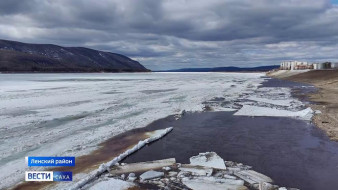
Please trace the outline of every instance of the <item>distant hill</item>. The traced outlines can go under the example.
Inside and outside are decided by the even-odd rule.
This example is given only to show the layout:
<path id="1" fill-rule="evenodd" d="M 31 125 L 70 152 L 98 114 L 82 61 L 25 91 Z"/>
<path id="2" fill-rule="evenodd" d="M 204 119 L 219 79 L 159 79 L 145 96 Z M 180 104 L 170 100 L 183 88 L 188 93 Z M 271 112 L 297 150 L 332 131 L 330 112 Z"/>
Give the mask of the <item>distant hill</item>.
<path id="1" fill-rule="evenodd" d="M 244 68 L 238 67 L 224 67 L 206 68 L 187 68 L 171 70 L 159 71 L 160 72 L 263 72 L 279 68 L 281 66 L 277 65 L 271 65 L 267 66 L 251 67 Z"/>
<path id="2" fill-rule="evenodd" d="M 0 72 L 143 72 L 150 71 L 138 62 L 127 57 L 126 56 L 114 53 L 100 51 L 82 47 L 65 47 L 49 44 L 31 44 L 5 40 L 0 40 Z"/>

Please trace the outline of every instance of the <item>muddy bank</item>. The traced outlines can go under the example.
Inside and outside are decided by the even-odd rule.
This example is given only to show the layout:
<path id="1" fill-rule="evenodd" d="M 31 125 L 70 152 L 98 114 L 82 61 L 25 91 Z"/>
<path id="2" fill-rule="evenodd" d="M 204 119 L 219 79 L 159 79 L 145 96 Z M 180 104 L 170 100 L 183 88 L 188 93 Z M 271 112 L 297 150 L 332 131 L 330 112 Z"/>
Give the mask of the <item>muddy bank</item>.
<path id="1" fill-rule="evenodd" d="M 321 111 L 321 114 L 318 114 L 313 117 L 313 122 L 320 128 L 325 131 L 331 140 L 338 141 L 338 79 L 338 70 L 316 70 L 287 77 L 281 76 L 276 76 L 286 80 L 300 82 L 310 84 L 315 86 L 319 90 L 314 92 L 305 94 L 306 96 L 311 102 L 309 105 L 312 109 Z"/>

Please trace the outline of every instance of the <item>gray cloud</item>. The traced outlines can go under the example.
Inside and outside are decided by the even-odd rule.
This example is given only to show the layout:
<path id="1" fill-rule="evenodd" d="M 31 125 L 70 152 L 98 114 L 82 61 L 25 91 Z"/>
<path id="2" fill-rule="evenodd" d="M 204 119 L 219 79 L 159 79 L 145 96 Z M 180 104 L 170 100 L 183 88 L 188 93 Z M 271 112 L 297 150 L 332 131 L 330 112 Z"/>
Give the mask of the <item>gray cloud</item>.
<path id="1" fill-rule="evenodd" d="M 36 2 L 33 0 L 32 1 L 28 0 L 13 0 L 9 1 L 0 1 L 0 15 L 8 15 L 22 13 L 27 13 L 33 9 L 33 6 Z"/>
<path id="2" fill-rule="evenodd" d="M 238 66 L 250 66 L 270 64 L 278 64 L 281 60 L 298 59 L 310 61 L 318 61 L 325 60 L 338 61 L 338 6 L 331 4 L 329 0 L 254 0 L 158 0 L 102 0 L 98 1 L 90 0 L 73 1 L 65 0 L 36 0 L 32 1 L 24 0 L 13 0 L 9 1 L 0 1 L 0 38 L 35 43 L 52 43 L 69 46 L 84 46 L 123 54 L 136 59 L 146 66 L 154 70 L 161 69 L 191 67 Z"/>

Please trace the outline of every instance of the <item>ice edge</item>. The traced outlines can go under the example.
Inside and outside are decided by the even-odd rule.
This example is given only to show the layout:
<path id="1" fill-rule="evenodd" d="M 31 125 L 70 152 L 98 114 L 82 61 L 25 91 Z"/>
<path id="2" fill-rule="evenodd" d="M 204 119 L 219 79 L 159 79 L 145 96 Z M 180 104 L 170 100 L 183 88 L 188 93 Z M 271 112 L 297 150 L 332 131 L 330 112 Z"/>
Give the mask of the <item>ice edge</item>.
<path id="1" fill-rule="evenodd" d="M 132 148 L 127 150 L 123 153 L 116 157 L 112 160 L 106 163 L 101 164 L 99 168 L 96 170 L 90 173 L 89 176 L 88 176 L 75 184 L 74 186 L 70 188 L 70 190 L 74 190 L 79 189 L 85 185 L 89 182 L 93 180 L 97 177 L 101 175 L 103 173 L 108 170 L 108 168 L 116 164 L 120 161 L 127 157 L 129 155 L 135 152 L 140 149 L 147 144 L 148 144 L 161 138 L 167 134 L 172 131 L 173 127 L 171 127 L 161 130 L 159 130 L 158 129 L 159 133 L 155 133 L 155 136 L 150 137 L 142 141 L 138 141 L 140 142 Z"/>

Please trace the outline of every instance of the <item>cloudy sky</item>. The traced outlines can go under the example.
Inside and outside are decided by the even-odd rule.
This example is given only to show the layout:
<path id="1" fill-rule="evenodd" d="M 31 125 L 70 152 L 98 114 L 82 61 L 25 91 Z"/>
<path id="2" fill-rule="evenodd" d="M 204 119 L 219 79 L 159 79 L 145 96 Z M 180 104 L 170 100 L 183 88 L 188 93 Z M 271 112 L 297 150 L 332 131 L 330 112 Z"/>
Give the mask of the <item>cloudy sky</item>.
<path id="1" fill-rule="evenodd" d="M 283 60 L 330 61 L 338 61 L 338 0 L 193 0 L 61 0 L 0 0 L 0 38 L 33 43 L 50 43 L 67 46 L 81 46 L 123 54 L 137 60 L 150 69 L 157 70 L 192 67 L 245 66 L 254 66 L 276 64 Z"/>

